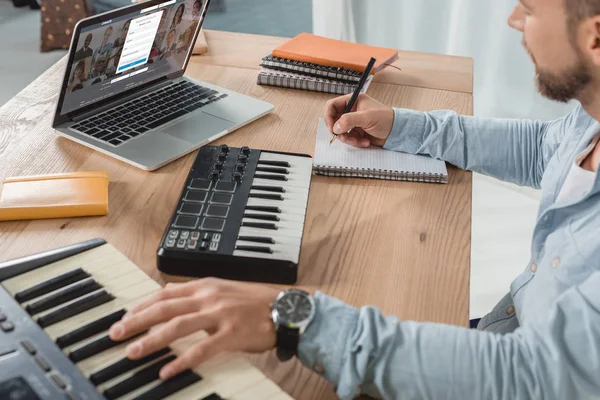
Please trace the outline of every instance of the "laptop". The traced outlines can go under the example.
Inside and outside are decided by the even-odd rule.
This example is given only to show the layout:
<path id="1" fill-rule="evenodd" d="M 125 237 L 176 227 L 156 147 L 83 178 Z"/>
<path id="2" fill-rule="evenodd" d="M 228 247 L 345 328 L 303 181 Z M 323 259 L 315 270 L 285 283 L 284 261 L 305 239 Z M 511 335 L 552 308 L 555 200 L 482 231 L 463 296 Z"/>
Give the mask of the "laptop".
<path id="1" fill-rule="evenodd" d="M 154 170 L 271 112 L 273 105 L 220 87 L 183 76 L 211 0 L 151 0 L 81 20 L 75 27 L 67 64 L 53 123 L 53 127 L 60 135 L 145 170 Z"/>

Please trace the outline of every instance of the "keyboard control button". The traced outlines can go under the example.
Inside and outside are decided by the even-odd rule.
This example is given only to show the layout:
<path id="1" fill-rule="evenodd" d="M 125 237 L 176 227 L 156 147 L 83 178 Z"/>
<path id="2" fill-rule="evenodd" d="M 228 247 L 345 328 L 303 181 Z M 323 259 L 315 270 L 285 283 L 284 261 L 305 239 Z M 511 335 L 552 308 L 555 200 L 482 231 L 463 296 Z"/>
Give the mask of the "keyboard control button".
<path id="1" fill-rule="evenodd" d="M 197 226 L 199 221 L 199 218 L 190 216 L 178 215 L 180 216 L 177 216 L 174 223 L 174 227 L 179 228 L 192 229 L 190 230 L 196 229 Z"/>
<path id="2" fill-rule="evenodd" d="M 215 233 L 213 236 L 213 241 L 218 242 L 221 240 L 221 234 L 219 234 Z"/>
<path id="3" fill-rule="evenodd" d="M 233 199 L 233 195 L 231 194 L 219 193 L 213 193 L 213 194 L 210 200 L 210 203 L 217 204 L 222 204 L 227 205 L 231 204 Z"/>
<path id="4" fill-rule="evenodd" d="M 200 190 L 209 190 L 211 186 L 212 182 L 210 180 L 204 179 L 192 179 L 192 181 L 188 187 L 191 189 Z"/>
<path id="5" fill-rule="evenodd" d="M 190 232 L 188 231 L 182 231 L 180 237 L 180 239 L 187 239 L 189 238 Z"/>
<path id="6" fill-rule="evenodd" d="M 195 231 L 197 232 L 192 232 L 191 237 L 190 235 L 191 239 L 195 240 L 199 240 L 200 238 L 200 232 L 199 232 Z"/>
<path id="7" fill-rule="evenodd" d="M 242 146 L 244 147 L 241 147 L 240 152 L 241 154 L 246 155 L 246 156 L 250 154 L 250 148 L 246 146 Z"/>
<path id="8" fill-rule="evenodd" d="M 190 239 L 192 240 L 189 240 L 187 248 L 190 250 L 194 250 L 196 249 L 198 244 L 197 240 Z"/>
<path id="9" fill-rule="evenodd" d="M 231 193 L 235 192 L 235 191 L 237 184 L 236 182 L 224 181 L 218 181 L 216 185 L 214 190 L 218 192 L 227 192 Z"/>
<path id="10" fill-rule="evenodd" d="M 167 239 L 165 243 L 165 247 L 170 248 L 171 248 L 175 247 L 176 243 L 176 239 Z"/>
<path id="11" fill-rule="evenodd" d="M 184 202 L 181 207 L 179 211 L 180 214 L 193 215 L 200 216 L 203 210 L 203 205 L 201 204 Z"/>
<path id="12" fill-rule="evenodd" d="M 6 321 L 0 324 L 0 329 L 4 332 L 6 333 L 11 332 L 15 329 L 15 325 L 11 322 L 10 321 Z"/>
<path id="13" fill-rule="evenodd" d="M 179 239 L 179 241 L 177 243 L 177 248 L 180 249 L 184 249 L 186 247 L 187 241 L 184 239 Z"/>
<path id="14" fill-rule="evenodd" d="M 21 344 L 29 354 L 34 355 L 37 353 L 37 350 L 33 344 L 28 340 L 23 340 L 22 342 L 21 340 Z"/>
<path id="15" fill-rule="evenodd" d="M 210 205 L 207 210 L 205 215 L 209 217 L 213 217 L 226 218 L 228 214 L 229 210 L 229 207 L 220 205 Z"/>
<path id="16" fill-rule="evenodd" d="M 202 242 L 201 242 L 199 247 L 201 251 L 202 250 L 206 250 L 208 247 L 208 242 L 204 241 Z"/>
<path id="17" fill-rule="evenodd" d="M 207 192 L 203 191 L 192 190 L 188 190 L 186 193 L 184 200 L 189 202 L 204 203 L 206 200 L 207 196 Z"/>
<path id="18" fill-rule="evenodd" d="M 218 250 L 219 243 L 214 241 L 210 243 L 210 245 L 209 250 L 214 252 Z"/>
<path id="19" fill-rule="evenodd" d="M 52 380 L 59 388 L 64 390 L 65 389 L 67 388 L 67 384 L 66 383 L 62 377 L 56 373 L 52 374 L 50 376 Z"/>
<path id="20" fill-rule="evenodd" d="M 179 231 L 177 230 L 171 230 L 168 235 L 169 239 L 177 239 L 179 234 Z"/>
<path id="21" fill-rule="evenodd" d="M 52 368 L 51 366 L 46 359 L 40 356 L 38 356 L 34 358 L 34 359 L 36 363 L 43 371 L 48 372 L 52 370 Z"/>
<path id="22" fill-rule="evenodd" d="M 201 229 L 206 230 L 221 232 L 223 229 L 225 224 L 225 220 L 224 219 L 207 217 L 203 220 L 202 224 Z"/>
<path id="23" fill-rule="evenodd" d="M 228 153 L 230 149 L 229 150 L 229 146 L 224 144 L 225 145 L 221 145 L 219 148 L 222 153 Z"/>
<path id="24" fill-rule="evenodd" d="M 202 236 L 202 240 L 205 241 L 210 241 L 211 239 L 211 234 L 207 232 L 205 232 Z"/>

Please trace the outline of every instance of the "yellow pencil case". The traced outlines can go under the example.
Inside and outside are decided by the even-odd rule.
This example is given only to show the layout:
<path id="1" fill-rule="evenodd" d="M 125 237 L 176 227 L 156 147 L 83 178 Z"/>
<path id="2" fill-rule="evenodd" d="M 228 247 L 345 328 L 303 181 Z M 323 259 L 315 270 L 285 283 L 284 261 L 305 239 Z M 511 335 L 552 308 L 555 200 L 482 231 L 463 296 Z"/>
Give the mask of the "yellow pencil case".
<path id="1" fill-rule="evenodd" d="M 0 188 L 0 221 L 40 219 L 106 215 L 108 211 L 108 174 L 104 172 L 78 172 L 76 173 L 6 178 Z"/>

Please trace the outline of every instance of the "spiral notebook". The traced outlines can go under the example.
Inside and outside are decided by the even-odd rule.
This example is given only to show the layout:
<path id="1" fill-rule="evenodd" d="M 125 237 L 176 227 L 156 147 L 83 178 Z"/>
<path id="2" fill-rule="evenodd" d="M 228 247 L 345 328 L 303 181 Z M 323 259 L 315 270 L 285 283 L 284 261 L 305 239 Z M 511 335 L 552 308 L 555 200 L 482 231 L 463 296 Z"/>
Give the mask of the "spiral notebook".
<path id="1" fill-rule="evenodd" d="M 257 84 L 313 91 L 323 92 L 341 95 L 353 93 L 358 83 L 354 84 L 328 79 L 309 76 L 297 73 L 281 71 L 263 68 L 258 75 Z M 374 77 L 370 76 L 364 86 L 362 92 L 365 94 Z"/>
<path id="2" fill-rule="evenodd" d="M 352 177 L 437 183 L 447 183 L 448 175 L 445 162 L 424 156 L 395 152 L 376 147 L 371 147 L 366 149 L 352 147 L 337 140 L 330 145 L 331 135 L 325 124 L 323 119 L 320 119 L 318 128 L 313 170 L 317 174 L 340 177 Z"/>
<path id="3" fill-rule="evenodd" d="M 342 68 L 326 66 L 312 63 L 280 58 L 269 55 L 263 58 L 260 65 L 265 68 L 273 70 L 277 70 L 297 73 L 314 77 L 318 77 L 351 83 L 359 83 L 362 73 Z"/>

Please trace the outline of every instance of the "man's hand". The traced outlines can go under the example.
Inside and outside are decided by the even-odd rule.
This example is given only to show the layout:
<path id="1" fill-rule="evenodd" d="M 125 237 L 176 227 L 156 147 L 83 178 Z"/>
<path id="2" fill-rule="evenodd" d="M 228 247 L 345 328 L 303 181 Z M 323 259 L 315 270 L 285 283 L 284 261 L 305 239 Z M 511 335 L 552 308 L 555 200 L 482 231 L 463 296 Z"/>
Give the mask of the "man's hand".
<path id="1" fill-rule="evenodd" d="M 330 132 L 337 134 L 339 139 L 344 143 L 357 147 L 367 147 L 373 145 L 382 147 L 390 134 L 394 120 L 394 110 L 364 94 L 360 94 L 354 107 L 352 112 L 342 115 L 345 108 L 351 97 L 351 95 L 342 96 L 331 100 L 327 103 L 325 113 L 325 122 Z"/>
<path id="2" fill-rule="evenodd" d="M 169 284 L 162 290 L 128 312 L 121 321 L 112 326 L 110 330 L 110 339 L 121 341 L 159 324 L 165 323 L 126 347 L 126 356 L 134 360 L 142 358 L 167 346 L 176 340 L 190 335 L 201 330 L 206 331 L 210 336 L 191 347 L 172 362 L 163 367 L 160 372 L 161 379 L 168 379 L 187 369 L 194 368 L 211 357 L 223 352 L 233 352 L 237 351 L 259 353 L 274 348 L 276 341 L 276 332 L 270 315 L 271 305 L 280 291 L 267 286 L 209 278 L 181 284 Z"/>

